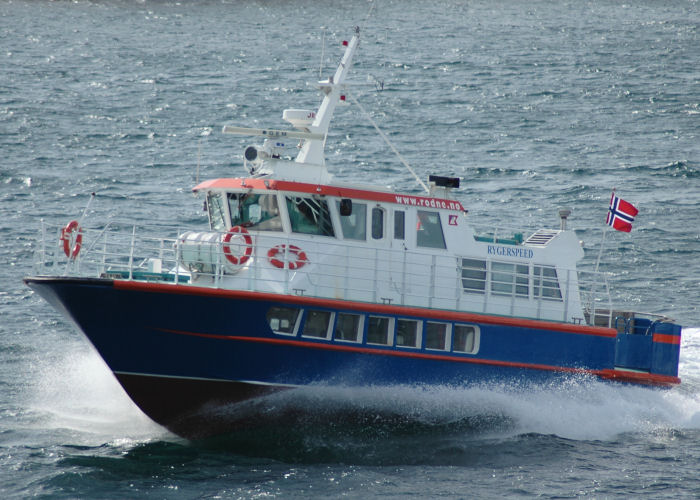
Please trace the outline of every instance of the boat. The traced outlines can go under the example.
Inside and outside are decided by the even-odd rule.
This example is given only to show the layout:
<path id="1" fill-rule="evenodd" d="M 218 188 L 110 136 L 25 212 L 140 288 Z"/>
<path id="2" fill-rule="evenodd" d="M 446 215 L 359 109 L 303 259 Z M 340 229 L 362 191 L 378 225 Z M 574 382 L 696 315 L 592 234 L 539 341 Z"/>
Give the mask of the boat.
<path id="1" fill-rule="evenodd" d="M 347 78 L 361 37 L 357 27 L 333 75 L 318 84 L 323 99 L 318 110 L 286 109 L 282 117 L 292 127 L 274 129 L 225 126 L 222 133 L 252 136 L 263 143 L 246 147 L 241 177 L 207 179 L 192 190 L 204 200 L 209 226 L 159 232 L 113 222 L 89 228 L 84 216 L 57 228 L 42 226 L 32 275 L 23 281 L 77 326 L 91 342 L 130 398 L 152 419 L 180 436 L 198 437 L 233 428 L 219 410 L 252 401 L 263 411 L 266 398 L 310 387 L 464 386 L 494 383 L 548 383 L 579 377 L 659 387 L 677 386 L 681 327 L 668 318 L 617 308 L 611 303 L 607 274 L 576 269 L 585 254 L 575 232 L 566 226 L 572 211 L 561 209 L 553 227 L 528 232 L 494 228 L 480 229 L 458 198 L 459 178 L 431 174 L 427 183 L 418 179 L 425 192 L 397 192 L 389 188 L 337 181 L 327 167 L 324 151 L 334 110 L 347 99 Z M 285 153 L 296 145 L 296 155 Z"/>

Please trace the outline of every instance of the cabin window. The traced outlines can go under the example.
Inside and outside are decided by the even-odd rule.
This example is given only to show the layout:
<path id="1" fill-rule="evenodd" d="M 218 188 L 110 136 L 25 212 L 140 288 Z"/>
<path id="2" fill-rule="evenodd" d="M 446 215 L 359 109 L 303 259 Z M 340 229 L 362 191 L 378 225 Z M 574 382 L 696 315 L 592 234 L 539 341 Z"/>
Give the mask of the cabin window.
<path id="1" fill-rule="evenodd" d="M 448 324 L 444 323 L 430 322 L 426 322 L 425 343 L 425 349 L 444 350 L 449 350 L 448 341 Z"/>
<path id="2" fill-rule="evenodd" d="M 293 197 L 287 196 L 286 200 L 292 231 L 297 233 L 330 236 L 334 236 L 334 232 L 330 215 L 326 201 L 309 197 Z"/>
<path id="3" fill-rule="evenodd" d="M 391 321 L 392 318 L 387 317 L 369 316 L 367 335 L 367 343 L 386 345 L 391 345 L 390 331 Z"/>
<path id="4" fill-rule="evenodd" d="M 353 203 L 351 215 L 340 217 L 341 227 L 344 239 L 366 240 L 366 228 L 367 206 L 361 203 Z M 340 204 L 338 201 L 338 209 Z"/>
<path id="5" fill-rule="evenodd" d="M 419 347 L 420 339 L 419 337 L 420 333 L 420 326 L 421 322 L 417 320 L 407 319 L 397 319 L 396 334 L 396 345 L 404 347 Z"/>
<path id="6" fill-rule="evenodd" d="M 536 298 L 543 298 L 553 300 L 561 300 L 562 298 L 557 275 L 556 268 L 549 266 L 542 266 L 534 265 L 534 294 Z"/>
<path id="7" fill-rule="evenodd" d="M 439 212 L 422 211 L 418 209 L 417 214 L 418 218 L 417 229 L 417 246 L 421 247 L 436 248 L 442 249 L 446 248 L 440 220 Z"/>
<path id="8" fill-rule="evenodd" d="M 529 293 L 529 266 L 525 264 L 519 264 L 499 262 L 491 262 L 491 289 L 492 293 L 514 295 L 528 297 Z"/>
<path id="9" fill-rule="evenodd" d="M 363 316 L 358 314 L 342 313 L 337 313 L 337 319 L 334 334 L 334 339 L 339 340 L 353 342 L 360 342 L 360 333 L 362 325 Z"/>
<path id="10" fill-rule="evenodd" d="M 213 231 L 223 232 L 229 229 L 226 225 L 224 205 L 221 194 L 217 193 L 213 193 L 209 192 L 207 199 L 207 205 L 210 222 L 210 226 Z"/>
<path id="11" fill-rule="evenodd" d="M 332 313 L 328 311 L 312 310 L 307 310 L 302 335 L 306 337 L 328 338 L 329 334 L 329 327 L 331 323 Z"/>
<path id="12" fill-rule="evenodd" d="M 405 211 L 394 211 L 394 239 L 405 240 Z"/>
<path id="13" fill-rule="evenodd" d="M 291 335 L 295 335 L 299 318 L 300 318 L 300 310 L 298 309 L 282 307 L 271 307 L 268 311 L 267 316 L 267 320 L 270 327 L 276 334 Z"/>
<path id="14" fill-rule="evenodd" d="M 236 193 L 228 193 L 228 201 L 231 217 L 231 226 L 237 226 L 238 225 L 251 228 L 262 231 L 283 231 L 281 218 L 276 195 L 270 194 Z"/>
<path id="15" fill-rule="evenodd" d="M 378 207 L 372 208 L 372 220 L 371 233 L 373 239 L 379 239 L 383 238 L 384 234 L 384 210 Z"/>
<path id="16" fill-rule="evenodd" d="M 478 351 L 479 341 L 479 331 L 475 326 L 462 324 L 455 324 L 453 332 L 453 342 L 452 347 L 453 351 L 474 354 Z"/>
<path id="17" fill-rule="evenodd" d="M 486 260 L 470 259 L 462 258 L 462 284 L 464 292 L 471 292 L 484 293 L 486 281 Z"/>

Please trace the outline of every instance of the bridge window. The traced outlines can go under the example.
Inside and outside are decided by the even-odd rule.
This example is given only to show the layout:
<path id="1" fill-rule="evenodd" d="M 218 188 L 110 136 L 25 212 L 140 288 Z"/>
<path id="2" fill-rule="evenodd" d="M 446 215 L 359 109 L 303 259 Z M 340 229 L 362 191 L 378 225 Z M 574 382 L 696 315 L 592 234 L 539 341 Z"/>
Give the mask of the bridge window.
<path id="1" fill-rule="evenodd" d="M 400 240 L 405 240 L 405 211 L 398 211 L 394 211 L 394 238 Z"/>
<path id="2" fill-rule="evenodd" d="M 351 215 L 345 216 L 339 216 L 344 239 L 366 240 L 366 220 L 367 208 L 365 204 L 353 202 Z M 340 205 L 340 202 L 338 202 L 338 209 Z"/>
<path id="3" fill-rule="evenodd" d="M 384 234 L 384 210 L 378 207 L 372 208 L 372 220 L 371 233 L 373 239 L 379 239 L 383 238 Z"/>
<path id="4" fill-rule="evenodd" d="M 449 350 L 448 339 L 448 324 L 444 323 L 430 322 L 426 322 L 426 328 L 425 349 L 443 350 Z"/>
<path id="5" fill-rule="evenodd" d="M 334 236 L 334 231 L 330 215 L 326 201 L 309 197 L 293 197 L 287 196 L 286 201 L 289 214 L 292 231 L 297 233 L 330 236 Z"/>
<path id="6" fill-rule="evenodd" d="M 409 319 L 397 319 L 396 336 L 396 345 L 404 347 L 419 347 L 420 341 L 420 321 Z"/>
<path id="7" fill-rule="evenodd" d="M 534 268 L 534 294 L 536 298 L 543 298 L 553 300 L 562 300 L 562 296 L 560 291 L 556 268 L 549 266 L 536 266 Z"/>
<path id="8" fill-rule="evenodd" d="M 207 205 L 210 222 L 210 226 L 213 231 L 223 232 L 229 229 L 226 225 L 224 205 L 221 194 L 217 193 L 212 193 L 210 192 L 207 197 Z"/>
<path id="9" fill-rule="evenodd" d="M 342 313 L 337 313 L 337 319 L 335 328 L 334 339 L 339 340 L 353 342 L 358 342 L 360 339 L 360 333 L 362 325 L 363 316 L 358 314 Z"/>
<path id="10" fill-rule="evenodd" d="M 328 311 L 312 310 L 308 310 L 306 314 L 303 331 L 302 335 L 307 337 L 328 338 L 329 334 L 329 327 L 331 323 L 332 313 Z"/>
<path id="11" fill-rule="evenodd" d="M 268 311 L 267 316 L 267 320 L 270 327 L 275 333 L 285 335 L 295 335 L 300 317 L 300 309 L 281 307 L 271 307 Z"/>
<path id="12" fill-rule="evenodd" d="M 391 345 L 390 328 L 392 325 L 392 318 L 387 317 L 369 316 L 367 335 L 367 343 L 386 345 Z"/>
<path id="13" fill-rule="evenodd" d="M 440 220 L 439 212 L 432 212 L 417 210 L 418 219 L 417 226 L 417 246 L 431 248 L 446 248 Z"/>
<path id="14" fill-rule="evenodd" d="M 283 231 L 282 223 L 276 195 L 268 194 L 238 193 L 228 193 L 228 200 L 232 226 L 240 225 L 262 231 Z"/>
<path id="15" fill-rule="evenodd" d="M 484 293 L 486 281 L 486 261 L 482 260 L 462 258 L 462 287 L 465 292 L 471 292 Z"/>
<path id="16" fill-rule="evenodd" d="M 455 324 L 453 332 L 453 342 L 452 347 L 453 351 L 474 354 L 478 351 L 479 343 L 479 331 L 475 326 L 462 324 Z"/>

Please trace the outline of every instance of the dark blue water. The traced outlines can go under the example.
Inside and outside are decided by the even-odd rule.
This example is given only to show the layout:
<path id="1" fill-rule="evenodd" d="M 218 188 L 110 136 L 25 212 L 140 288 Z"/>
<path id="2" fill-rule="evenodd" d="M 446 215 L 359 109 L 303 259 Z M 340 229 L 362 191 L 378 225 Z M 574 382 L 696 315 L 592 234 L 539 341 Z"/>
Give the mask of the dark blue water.
<path id="1" fill-rule="evenodd" d="M 365 24 L 370 3 L 291 1 L 149 2 L 67 2 L 7 1 L 0 3 L 0 417 L 0 490 L 2 497 L 115 498 L 388 497 L 493 497 L 695 498 L 700 495 L 700 291 L 700 6 L 697 1 L 644 2 L 380 1 Z M 320 387 L 275 403 L 282 417 L 297 403 L 319 410 L 303 421 L 290 416 L 287 425 L 195 443 L 185 442 L 152 423 L 130 402 L 92 348 L 70 324 L 22 285 L 21 278 L 31 273 L 32 251 L 41 220 L 59 225 L 83 213 L 91 191 L 97 194 L 86 219 L 96 225 L 112 219 L 182 226 L 205 223 L 200 201 L 189 193 L 198 177 L 239 176 L 246 139 L 220 135 L 222 124 L 281 127 L 284 107 L 316 107 L 320 100 L 310 83 L 318 79 L 325 37 L 324 77 L 329 75 L 354 24 L 363 24 L 363 39 L 354 70 L 355 95 L 422 177 L 435 173 L 463 177 L 459 198 L 476 223 L 556 227 L 558 207 L 572 207 L 570 222 L 586 245 L 585 268 L 594 266 L 611 188 L 640 209 L 632 234 L 609 234 L 601 268 L 613 273 L 614 295 L 636 309 L 673 316 L 684 325 L 680 388 L 661 391 L 574 379 L 557 387 L 408 388 L 332 391 Z M 342 179 L 375 182 L 418 192 L 418 187 L 355 106 L 339 109 L 328 146 L 329 167 Z M 353 418 L 347 406 L 362 410 Z"/>

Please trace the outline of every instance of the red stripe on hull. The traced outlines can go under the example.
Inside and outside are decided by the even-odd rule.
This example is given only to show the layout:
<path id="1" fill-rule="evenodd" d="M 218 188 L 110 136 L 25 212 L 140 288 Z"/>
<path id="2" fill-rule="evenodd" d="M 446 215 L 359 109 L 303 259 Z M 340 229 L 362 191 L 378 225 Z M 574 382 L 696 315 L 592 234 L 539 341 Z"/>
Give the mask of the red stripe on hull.
<path id="1" fill-rule="evenodd" d="M 647 373 L 634 372 L 621 370 L 601 370 L 596 374 L 601 378 L 609 380 L 613 380 L 621 382 L 630 382 L 638 384 L 666 387 L 677 385 L 681 383 L 681 379 L 679 377 Z"/>
<path id="2" fill-rule="evenodd" d="M 653 342 L 660 343 L 664 343 L 668 344 L 679 345 L 681 340 L 680 336 L 654 333 L 653 338 Z"/>
<path id="3" fill-rule="evenodd" d="M 466 363 L 513 368 L 557 372 L 594 375 L 604 379 L 648 385 L 666 387 L 681 384 L 681 379 L 677 377 L 657 374 L 633 372 L 623 370 L 609 369 L 598 370 L 530 363 L 522 363 L 445 355 L 377 349 L 356 346 L 329 344 L 287 339 L 265 338 L 222 335 L 163 329 L 159 329 L 164 332 L 175 334 L 234 341 L 263 343 L 268 344 L 293 346 L 325 350 L 362 353 L 363 354 L 393 356 L 420 359 Z"/>
<path id="4" fill-rule="evenodd" d="M 418 352 L 407 352 L 384 349 L 378 349 L 356 346 L 320 343 L 296 340 L 259 337 L 233 336 L 183 331 L 164 329 L 158 329 L 165 332 L 175 334 L 227 340 L 292 346 L 325 350 L 362 353 L 362 354 L 381 355 L 420 359 L 468 363 L 515 368 L 574 373 L 596 374 L 594 370 L 530 363 L 521 363 L 446 355 L 433 354 Z"/>
<path id="5" fill-rule="evenodd" d="M 162 284 L 120 280 L 114 280 L 114 289 L 159 293 L 196 295 L 284 303 L 310 307 L 317 307 L 373 313 L 442 320 L 479 323 L 520 328 L 526 328 L 577 334 L 599 336 L 613 338 L 617 337 L 617 331 L 611 328 L 588 326 L 519 318 L 513 318 L 444 310 L 347 301 L 341 300 L 245 291 L 217 289 L 187 285 Z"/>

